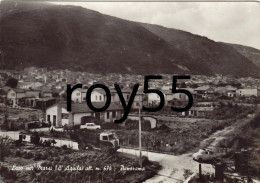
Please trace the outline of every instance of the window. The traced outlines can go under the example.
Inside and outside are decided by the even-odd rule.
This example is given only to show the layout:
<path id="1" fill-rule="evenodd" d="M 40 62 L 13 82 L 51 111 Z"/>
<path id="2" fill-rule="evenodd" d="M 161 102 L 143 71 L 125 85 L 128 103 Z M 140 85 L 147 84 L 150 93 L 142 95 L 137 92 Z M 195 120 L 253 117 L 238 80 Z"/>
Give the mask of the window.
<path id="1" fill-rule="evenodd" d="M 83 97 L 83 101 L 86 101 L 86 97 Z"/>
<path id="2" fill-rule="evenodd" d="M 95 96 L 96 101 L 97 100 L 97 96 Z"/>
<path id="3" fill-rule="evenodd" d="M 136 102 L 136 106 L 139 106 L 139 102 Z"/>
<path id="4" fill-rule="evenodd" d="M 112 113 L 112 117 L 115 118 L 116 116 L 116 112 L 114 110 Z"/>
<path id="5" fill-rule="evenodd" d="M 113 134 L 112 134 L 108 136 L 109 138 L 109 140 L 114 140 L 115 138 Z"/>
<path id="6" fill-rule="evenodd" d="M 107 119 L 109 119 L 109 112 L 107 112 Z"/>
<path id="7" fill-rule="evenodd" d="M 102 96 L 100 96 L 100 102 L 102 100 Z"/>
<path id="8" fill-rule="evenodd" d="M 47 115 L 47 121 L 50 122 L 50 115 Z"/>
<path id="9" fill-rule="evenodd" d="M 108 136 L 103 136 L 103 140 L 106 141 L 108 140 Z"/>
<path id="10" fill-rule="evenodd" d="M 15 94 L 16 93 L 11 93 L 11 97 L 12 95 L 14 98 Z"/>
<path id="11" fill-rule="evenodd" d="M 80 93 L 78 92 L 77 91 L 76 96 L 80 96 Z"/>

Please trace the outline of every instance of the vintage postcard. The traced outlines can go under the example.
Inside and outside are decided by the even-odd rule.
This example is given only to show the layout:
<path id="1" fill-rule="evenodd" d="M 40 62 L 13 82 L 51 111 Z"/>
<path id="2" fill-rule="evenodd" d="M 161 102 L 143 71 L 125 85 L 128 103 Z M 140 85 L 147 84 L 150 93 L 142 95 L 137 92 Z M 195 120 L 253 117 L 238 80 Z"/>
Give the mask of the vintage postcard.
<path id="1" fill-rule="evenodd" d="M 175 183 L 260 183 L 260 177 L 260 3 L 256 1 L 119 1 L 51 1 L 29 0 L 0 0 L 0 183 Z"/>

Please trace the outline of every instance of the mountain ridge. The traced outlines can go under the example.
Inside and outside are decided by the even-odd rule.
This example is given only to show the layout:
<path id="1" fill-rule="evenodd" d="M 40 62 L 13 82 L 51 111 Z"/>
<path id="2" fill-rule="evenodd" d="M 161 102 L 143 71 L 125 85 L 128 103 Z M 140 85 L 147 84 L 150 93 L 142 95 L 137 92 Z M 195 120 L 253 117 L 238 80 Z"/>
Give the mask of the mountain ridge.
<path id="1" fill-rule="evenodd" d="M 238 77 L 249 76 L 258 77 L 260 69 L 253 64 L 249 58 L 243 55 L 230 45 L 215 42 L 205 37 L 174 29 L 160 27 L 162 33 L 156 31 L 157 25 L 146 24 L 124 20 L 119 18 L 102 14 L 98 12 L 80 7 L 68 6 L 62 6 L 46 4 L 33 4 L 29 6 L 20 2 L 11 4 L 7 3 L 7 7 L 3 1 L 0 7 L 0 39 L 1 61 L 0 67 L 6 69 L 14 68 L 19 69 L 30 66 L 66 69 L 99 73 L 107 73 L 111 72 L 140 74 L 141 73 L 153 74 L 157 73 L 176 74 L 197 74 L 210 75 L 219 74 L 230 75 Z"/>

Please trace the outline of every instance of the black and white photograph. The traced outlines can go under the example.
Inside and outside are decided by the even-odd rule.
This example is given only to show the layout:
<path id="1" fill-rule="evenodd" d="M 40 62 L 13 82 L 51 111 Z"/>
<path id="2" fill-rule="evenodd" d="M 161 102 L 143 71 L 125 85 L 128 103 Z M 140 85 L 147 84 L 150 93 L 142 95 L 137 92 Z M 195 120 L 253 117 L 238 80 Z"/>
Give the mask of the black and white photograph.
<path id="1" fill-rule="evenodd" d="M 260 1 L 255 1 L 95 1 L 73 0 L 69 1 L 59 0 L 0 0 L 0 183 L 260 183 Z"/>

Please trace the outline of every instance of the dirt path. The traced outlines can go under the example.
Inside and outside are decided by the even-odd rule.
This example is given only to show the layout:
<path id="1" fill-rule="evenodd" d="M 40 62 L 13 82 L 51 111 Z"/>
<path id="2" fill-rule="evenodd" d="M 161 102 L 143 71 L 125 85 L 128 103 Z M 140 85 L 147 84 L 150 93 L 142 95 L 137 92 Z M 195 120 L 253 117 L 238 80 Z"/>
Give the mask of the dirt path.
<path id="1" fill-rule="evenodd" d="M 213 148 L 218 147 L 219 143 L 223 140 L 227 138 L 228 138 L 229 134 L 232 134 L 236 132 L 236 129 L 241 127 L 249 123 L 252 119 L 253 118 L 245 118 L 241 119 L 231 125 L 227 127 L 222 130 L 220 130 L 214 133 L 207 138 L 203 140 L 200 144 L 200 148 L 201 147 Z"/>

